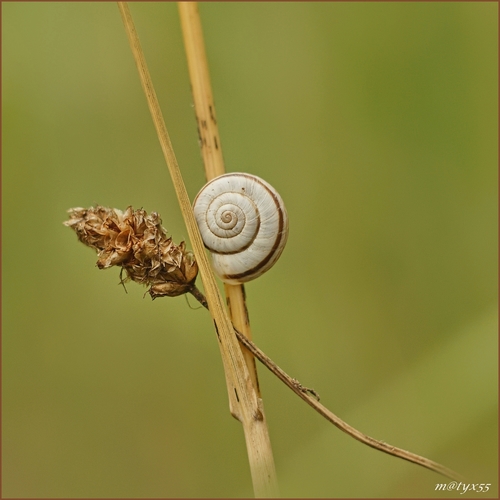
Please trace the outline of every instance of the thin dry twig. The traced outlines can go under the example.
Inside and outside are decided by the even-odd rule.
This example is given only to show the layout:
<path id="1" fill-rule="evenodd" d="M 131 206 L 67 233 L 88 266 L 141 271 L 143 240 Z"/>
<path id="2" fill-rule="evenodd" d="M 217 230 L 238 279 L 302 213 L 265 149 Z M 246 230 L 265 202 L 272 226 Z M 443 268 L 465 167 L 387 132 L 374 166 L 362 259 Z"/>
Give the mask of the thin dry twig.
<path id="1" fill-rule="evenodd" d="M 313 390 L 302 385 L 298 380 L 291 377 L 285 372 L 270 358 L 251 341 L 235 328 L 233 329 L 240 342 L 267 368 L 296 394 L 326 419 L 342 431 L 359 441 L 375 449 L 411 462 L 455 480 L 464 480 L 461 476 L 452 470 L 438 463 L 413 453 L 391 445 L 373 438 L 365 434 L 348 424 L 332 412 L 319 402 L 319 395 Z M 190 292 L 204 307 L 208 309 L 208 305 L 202 293 L 201 293 L 194 284 Z"/>
<path id="2" fill-rule="evenodd" d="M 133 210 L 130 206 L 125 212 L 98 206 L 87 209 L 77 208 L 69 209 L 70 219 L 63 223 L 75 231 L 80 241 L 98 252 L 97 266 L 102 269 L 117 266 L 126 271 L 128 279 L 150 286 L 149 292 L 152 298 L 167 296 L 175 296 L 185 293 L 191 293 L 201 305 L 210 310 L 210 306 L 206 297 L 195 285 L 197 266 L 191 253 L 185 249 L 184 241 L 179 245 L 175 245 L 162 227 L 158 214 L 154 213 L 148 216 L 143 210 Z M 456 480 L 463 480 L 460 476 L 452 470 L 426 458 L 388 444 L 368 436 L 346 423 L 320 403 L 318 394 L 312 389 L 305 387 L 296 379 L 291 377 L 285 372 L 251 341 L 235 327 L 233 331 L 239 341 L 276 376 L 303 400 L 339 429 L 368 446 L 419 465 Z"/>

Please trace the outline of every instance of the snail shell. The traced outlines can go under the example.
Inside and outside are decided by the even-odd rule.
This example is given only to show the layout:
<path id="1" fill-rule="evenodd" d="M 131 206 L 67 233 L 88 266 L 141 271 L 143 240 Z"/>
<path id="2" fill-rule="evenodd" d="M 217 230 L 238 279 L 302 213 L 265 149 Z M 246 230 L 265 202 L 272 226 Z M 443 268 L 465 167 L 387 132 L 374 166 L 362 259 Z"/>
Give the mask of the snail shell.
<path id="1" fill-rule="evenodd" d="M 205 246 L 211 251 L 214 271 L 224 282 L 234 284 L 243 283 L 256 278 L 271 268 L 281 255 L 288 236 L 288 216 L 280 195 L 268 183 L 256 176 L 244 173 L 232 173 L 219 176 L 206 184 L 198 194 L 194 202 L 194 212 Z"/>

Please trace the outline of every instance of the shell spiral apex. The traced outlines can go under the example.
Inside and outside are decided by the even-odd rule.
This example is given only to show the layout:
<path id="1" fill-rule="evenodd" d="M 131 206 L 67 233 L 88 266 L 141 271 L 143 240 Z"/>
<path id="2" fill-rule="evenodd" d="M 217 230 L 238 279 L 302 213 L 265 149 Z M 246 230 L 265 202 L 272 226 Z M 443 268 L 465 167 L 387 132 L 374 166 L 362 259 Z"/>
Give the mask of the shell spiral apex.
<path id="1" fill-rule="evenodd" d="M 235 284 L 247 282 L 259 276 L 271 268 L 281 255 L 288 236 L 288 216 L 281 197 L 272 186 L 257 176 L 244 173 L 230 173 L 219 176 L 207 183 L 198 194 L 194 202 L 194 212 L 205 246 L 211 251 L 214 271 L 224 282 Z"/>

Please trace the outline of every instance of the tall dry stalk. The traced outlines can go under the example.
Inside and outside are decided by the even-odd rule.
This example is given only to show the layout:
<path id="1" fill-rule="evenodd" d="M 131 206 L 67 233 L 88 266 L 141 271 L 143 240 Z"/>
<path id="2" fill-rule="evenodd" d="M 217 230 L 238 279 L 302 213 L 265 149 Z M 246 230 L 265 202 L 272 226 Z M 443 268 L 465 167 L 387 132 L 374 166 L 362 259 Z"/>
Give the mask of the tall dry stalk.
<path id="1" fill-rule="evenodd" d="M 179 10 L 192 90 L 200 143 L 207 181 L 225 173 L 221 141 L 219 133 L 206 53 L 197 2 L 178 2 Z M 225 283 L 224 286 L 229 313 L 234 327 L 247 338 L 252 340 L 248 311 L 245 300 L 245 293 L 243 285 L 233 285 Z M 268 457 L 267 463 L 269 467 L 267 472 L 277 494 L 277 481 L 271 445 L 265 417 L 254 356 L 244 345 L 240 344 L 244 358 L 258 398 L 263 418 L 262 424 L 266 439 L 261 442 L 260 453 Z M 249 459 L 252 464 L 251 448 L 249 447 Z"/>
<path id="2" fill-rule="evenodd" d="M 278 495 L 274 463 L 269 444 L 269 438 L 262 408 L 236 337 L 233 330 L 233 326 L 222 299 L 209 263 L 191 205 L 173 149 L 140 43 L 128 5 L 124 2 L 117 2 L 121 14 L 142 85 L 162 149 L 174 186 L 203 283 L 209 309 L 213 319 L 224 367 L 231 413 L 243 426 L 251 470 L 255 497 L 274 497 Z"/>
<path id="3" fill-rule="evenodd" d="M 179 10 L 192 90 L 201 149 L 207 181 L 225 173 L 225 169 L 213 95 L 201 24 L 197 2 L 179 2 Z M 229 310 L 234 326 L 248 338 L 252 339 L 248 313 L 243 285 L 237 285 L 225 284 L 224 287 Z M 260 394 L 254 356 L 242 345 L 242 351 L 256 391 L 259 396 Z"/>

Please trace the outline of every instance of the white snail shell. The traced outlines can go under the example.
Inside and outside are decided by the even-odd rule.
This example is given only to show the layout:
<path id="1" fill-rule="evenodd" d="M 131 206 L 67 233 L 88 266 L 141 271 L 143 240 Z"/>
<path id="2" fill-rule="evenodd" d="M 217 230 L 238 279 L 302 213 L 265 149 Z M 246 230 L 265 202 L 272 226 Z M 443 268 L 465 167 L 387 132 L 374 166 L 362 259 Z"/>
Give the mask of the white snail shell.
<path id="1" fill-rule="evenodd" d="M 256 278 L 271 268 L 281 255 L 288 236 L 288 216 L 281 197 L 270 184 L 256 176 L 244 173 L 232 173 L 219 176 L 206 184 L 198 194 L 194 202 L 194 212 L 205 246 L 211 251 L 214 271 L 224 282 L 234 284 L 243 283 Z"/>

